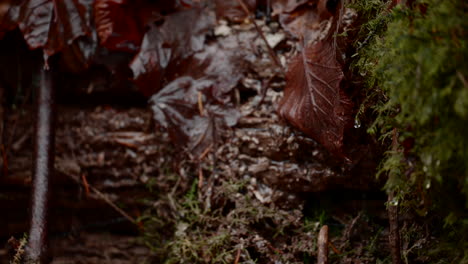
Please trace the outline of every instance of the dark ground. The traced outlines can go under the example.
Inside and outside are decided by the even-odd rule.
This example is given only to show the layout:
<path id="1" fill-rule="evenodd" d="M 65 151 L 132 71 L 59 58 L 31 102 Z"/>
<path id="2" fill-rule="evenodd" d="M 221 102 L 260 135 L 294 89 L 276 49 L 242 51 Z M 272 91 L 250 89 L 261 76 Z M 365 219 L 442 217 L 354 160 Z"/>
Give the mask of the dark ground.
<path id="1" fill-rule="evenodd" d="M 386 196 L 374 179 L 375 158 L 370 151 L 361 153 L 361 163 L 352 167 L 344 167 L 334 161 L 318 144 L 290 128 L 276 114 L 275 108 L 282 95 L 284 80 L 271 71 L 271 61 L 264 50 L 250 61 L 252 72 L 244 77 L 236 89 L 238 106 L 242 116 L 234 128 L 222 131 L 220 140 L 198 157 L 171 144 L 165 132 L 155 131 L 150 110 L 139 101 L 122 104 L 92 96 L 76 101 L 69 98 L 59 100 L 53 202 L 51 217 L 51 247 L 55 263 L 197 263 L 302 263 L 315 263 L 317 234 L 321 226 L 329 225 L 332 244 L 330 252 L 331 263 L 389 263 L 388 234 L 388 221 L 385 206 Z M 0 176 L 0 238 L 4 245 L 0 251 L 0 263 L 8 263 L 14 242 L 7 243 L 10 237 L 21 238 L 28 228 L 29 195 L 31 179 L 33 121 L 31 105 L 27 104 L 13 109 L 5 107 L 3 141 L 6 147 L 8 170 Z M 257 35 L 252 26 L 239 27 L 234 30 L 246 43 Z M 415 237 L 423 237 L 422 231 L 419 236 L 403 237 L 403 251 L 410 257 Z M 285 47 L 293 45 L 283 38 L 277 50 L 280 58 L 290 56 Z M 266 93 L 261 84 L 266 78 L 271 80 Z M 275 26 L 262 28 L 270 37 Z M 130 223 L 122 212 L 137 220 L 137 224 Z M 265 45 L 257 38 L 254 43 L 258 46 Z M 364 128 L 356 128 L 355 133 L 360 134 Z M 411 229 L 408 222 L 402 229 Z M 116 204 L 122 211 L 114 210 Z"/>

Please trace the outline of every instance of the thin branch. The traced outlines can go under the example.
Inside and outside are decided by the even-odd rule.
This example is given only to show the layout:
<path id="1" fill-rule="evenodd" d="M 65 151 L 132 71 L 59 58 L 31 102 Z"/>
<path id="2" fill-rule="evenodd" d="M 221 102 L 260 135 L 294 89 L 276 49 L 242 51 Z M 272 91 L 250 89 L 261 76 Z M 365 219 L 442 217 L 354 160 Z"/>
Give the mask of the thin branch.
<path id="1" fill-rule="evenodd" d="M 248 17 L 252 22 L 255 28 L 267 47 L 268 51 L 270 57 L 280 70 L 284 77 L 285 75 L 285 71 L 278 57 L 274 51 L 269 45 L 267 40 L 262 31 L 256 22 L 254 17 L 251 14 L 247 6 L 244 1 L 245 0 L 236 0 L 239 4 Z"/>
<path id="2" fill-rule="evenodd" d="M 320 264 L 328 264 L 328 249 L 329 243 L 328 230 L 328 226 L 324 225 L 321 229 L 318 236 L 318 244 L 317 263 Z"/>
<path id="3" fill-rule="evenodd" d="M 33 177 L 32 192 L 31 215 L 31 219 L 28 245 L 26 249 L 26 263 L 49 263 L 48 254 L 48 220 L 51 183 L 54 165 L 54 149 L 55 137 L 54 120 L 55 116 L 54 112 L 54 90 L 51 70 L 46 69 L 42 69 L 41 74 L 41 82 L 39 88 L 37 99 L 36 124 L 35 131 Z"/>
<path id="4" fill-rule="evenodd" d="M 125 218 L 132 223 L 136 225 L 138 225 L 138 221 L 137 221 L 127 213 L 117 206 L 114 202 L 109 199 L 107 195 L 103 193 L 99 190 L 91 185 L 86 181 L 86 183 L 73 175 L 67 174 L 67 176 L 68 176 L 78 184 L 82 184 L 86 186 L 84 187 L 87 188 L 97 195 L 100 199 L 106 203 Z M 86 180 L 86 178 L 83 174 L 82 178 Z"/>
<path id="5" fill-rule="evenodd" d="M 392 260 L 392 264 L 402 264 L 401 256 L 400 233 L 398 219 L 398 205 L 394 203 L 395 196 L 395 192 L 393 190 L 388 193 L 388 212 L 390 229 L 389 232 L 389 240 L 391 252 Z M 397 137 L 397 130 L 395 127 L 393 130 L 392 151 L 397 151 L 398 144 Z"/>

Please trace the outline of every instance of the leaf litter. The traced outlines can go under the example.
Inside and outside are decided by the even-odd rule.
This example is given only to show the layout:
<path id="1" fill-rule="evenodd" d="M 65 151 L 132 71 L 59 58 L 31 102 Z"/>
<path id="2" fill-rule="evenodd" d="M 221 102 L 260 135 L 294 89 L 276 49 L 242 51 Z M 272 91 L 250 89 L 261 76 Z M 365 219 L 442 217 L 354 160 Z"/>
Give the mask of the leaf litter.
<path id="1" fill-rule="evenodd" d="M 83 160 L 69 168 L 70 157 L 57 160 L 62 172 L 75 174 L 86 168 L 88 181 L 102 189 L 148 185 L 155 191 L 144 216 L 146 242 L 155 252 L 154 261 L 170 260 L 174 262 L 213 263 L 240 261 L 251 264 L 255 259 L 261 263 L 298 263 L 316 255 L 316 237 L 321 221 L 306 218 L 307 194 L 343 188 L 348 189 L 367 190 L 375 186 L 369 174 L 357 173 L 367 170 L 353 161 L 351 167 L 341 163 L 347 157 L 343 139 L 353 117 L 353 107 L 344 89 L 344 76 L 340 54 L 335 42 L 334 33 L 340 26 L 338 11 L 331 13 L 324 1 L 272 1 L 274 16 L 279 14 L 279 22 L 266 23 L 264 19 L 256 19 L 257 24 L 283 65 L 289 64 L 286 79 L 277 74 L 277 66 L 268 54 L 268 48 L 238 5 L 223 6 L 224 2 L 214 1 L 215 9 L 188 1 L 170 6 L 163 14 L 157 11 L 134 24 L 120 24 L 117 18 L 131 19 L 133 11 L 120 16 L 127 1 L 97 1 L 93 9 L 108 8 L 95 13 L 96 29 L 83 26 L 49 43 L 45 35 L 34 42 L 28 42 L 31 48 L 43 47 L 49 55 L 62 51 L 64 42 L 75 43 L 85 37 L 112 52 L 125 52 L 135 56 L 128 66 L 133 74 L 133 83 L 148 97 L 155 125 L 163 130 L 154 132 L 161 139 L 156 139 L 140 129 L 115 126 L 103 127 L 108 132 L 97 138 L 91 126 L 83 125 L 87 139 L 100 144 L 104 150 L 108 144 L 122 148 L 125 155 L 109 152 L 99 155 L 81 153 Z M 89 14 L 83 11 L 91 7 L 90 3 L 66 1 L 78 19 Z M 133 169 L 118 171 L 108 166 L 122 167 L 120 161 L 129 161 Z M 262 2 L 245 1 L 253 13 Z M 101 183 L 97 178 L 111 176 L 119 179 Z M 42 31 L 56 30 L 60 25 L 43 26 Z M 34 29 L 35 24 L 27 24 L 23 31 Z M 43 1 L 48 12 L 52 2 Z M 225 27 L 216 34 L 215 27 Z"/>

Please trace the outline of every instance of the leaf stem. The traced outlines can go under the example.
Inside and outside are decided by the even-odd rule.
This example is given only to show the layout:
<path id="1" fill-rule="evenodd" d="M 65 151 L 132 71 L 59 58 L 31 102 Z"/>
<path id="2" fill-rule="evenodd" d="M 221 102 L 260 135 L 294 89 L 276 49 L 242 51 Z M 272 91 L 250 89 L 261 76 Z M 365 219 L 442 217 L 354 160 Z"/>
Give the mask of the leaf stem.
<path id="1" fill-rule="evenodd" d="M 54 144 L 55 140 L 54 121 L 54 91 L 51 69 L 42 69 L 41 74 L 41 80 L 37 100 L 36 123 L 36 132 L 35 136 L 32 195 L 30 226 L 28 245 L 26 249 L 26 263 L 48 263 L 48 219 L 51 181 L 54 165 Z"/>

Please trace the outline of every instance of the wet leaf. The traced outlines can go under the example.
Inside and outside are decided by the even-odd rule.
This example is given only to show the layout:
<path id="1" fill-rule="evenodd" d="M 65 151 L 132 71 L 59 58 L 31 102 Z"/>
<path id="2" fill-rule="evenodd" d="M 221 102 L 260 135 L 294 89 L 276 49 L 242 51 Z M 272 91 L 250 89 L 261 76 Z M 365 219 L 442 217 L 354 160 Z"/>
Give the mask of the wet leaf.
<path id="1" fill-rule="evenodd" d="M 144 25 L 141 19 L 141 14 L 138 10 L 142 7 L 140 1 L 114 0 L 96 0 L 94 3 L 94 16 L 97 32 L 100 40 L 100 44 L 110 50 L 130 52 L 136 52 L 140 46 L 144 33 Z"/>
<path id="2" fill-rule="evenodd" d="M 168 14 L 186 9 L 194 8 L 198 5 L 197 1 L 187 0 L 182 1 L 172 0 L 161 0 L 157 1 L 143 0 L 96 0 L 94 3 L 94 18 L 101 45 L 112 51 L 136 52 L 140 47 L 146 28 L 149 23 L 157 21 L 163 18 L 163 14 Z"/>
<path id="3" fill-rule="evenodd" d="M 150 96 L 160 89 L 167 82 L 168 78 L 167 69 L 170 67 L 177 68 L 181 61 L 188 58 L 204 48 L 205 36 L 210 29 L 214 26 L 214 16 L 200 8 L 195 8 L 189 10 L 177 12 L 167 16 L 162 25 L 158 26 L 153 23 L 143 39 L 142 46 L 140 50 L 130 65 L 133 72 L 135 81 L 145 95 Z"/>
<path id="4" fill-rule="evenodd" d="M 329 34 L 328 37 L 314 44 L 304 47 L 301 53 L 297 54 L 290 62 L 284 96 L 279 105 L 279 113 L 294 126 L 313 138 L 323 145 L 333 154 L 340 157 L 344 157 L 343 148 L 343 137 L 345 129 L 352 126 L 352 103 L 340 87 L 344 77 L 342 68 L 336 58 L 336 48 L 334 41 L 333 34 Z"/>
<path id="5" fill-rule="evenodd" d="M 179 61 L 166 69 L 166 78 L 171 81 L 160 91 L 153 96 L 150 101 L 153 107 L 154 118 L 160 127 L 167 129 L 172 140 L 176 145 L 186 147 L 195 156 L 200 155 L 209 147 L 219 141 L 219 135 L 221 131 L 236 124 L 240 113 L 230 101 L 231 97 L 231 92 L 242 76 L 244 69 L 242 65 L 242 55 L 231 49 L 227 48 L 220 43 L 214 43 L 206 46 L 203 50 L 186 59 Z"/>
<path id="6" fill-rule="evenodd" d="M 89 36 L 92 31 L 90 23 L 91 9 L 92 0 L 64 0 L 60 1 L 44 0 L 28 0 L 22 4 L 18 19 L 20 28 L 23 33 L 25 39 L 31 49 L 43 48 L 46 55 L 50 56 L 62 50 L 65 46 L 69 45 L 76 39 L 82 36 Z"/>
<path id="7" fill-rule="evenodd" d="M 160 127 L 167 129 L 173 142 L 180 146 L 186 147 L 194 156 L 199 155 L 212 145 L 218 142 L 219 132 L 226 128 L 234 125 L 239 117 L 239 113 L 231 102 L 231 92 L 240 79 L 245 69 L 242 64 L 243 53 L 232 42 L 237 43 L 234 38 L 223 38 L 211 43 L 205 43 L 205 36 L 214 25 L 214 15 L 199 8 L 189 10 L 176 12 L 168 16 L 161 26 L 153 25 L 149 32 L 145 35 L 142 48 L 131 64 L 137 85 L 149 96 L 153 94 L 150 101 L 152 105 L 155 120 Z"/>
<path id="8" fill-rule="evenodd" d="M 155 119 L 160 126 L 168 130 L 171 140 L 178 145 L 186 145 L 189 152 L 196 156 L 198 156 L 211 146 L 217 139 L 219 130 L 235 125 L 239 117 L 239 112 L 231 105 L 218 103 L 210 94 L 214 88 L 215 82 L 209 79 L 199 80 L 195 80 L 191 77 L 186 76 L 177 79 L 170 83 L 155 95 L 151 97 L 150 101 Z"/>

